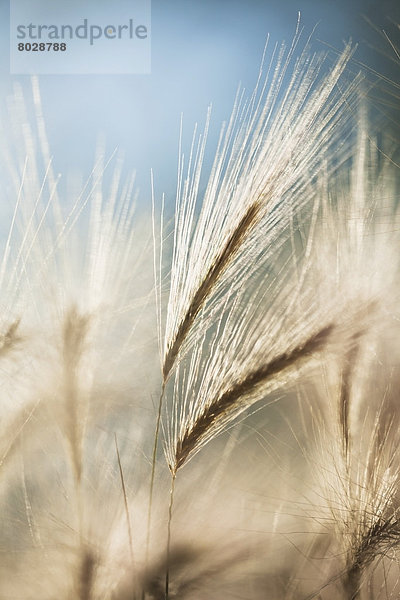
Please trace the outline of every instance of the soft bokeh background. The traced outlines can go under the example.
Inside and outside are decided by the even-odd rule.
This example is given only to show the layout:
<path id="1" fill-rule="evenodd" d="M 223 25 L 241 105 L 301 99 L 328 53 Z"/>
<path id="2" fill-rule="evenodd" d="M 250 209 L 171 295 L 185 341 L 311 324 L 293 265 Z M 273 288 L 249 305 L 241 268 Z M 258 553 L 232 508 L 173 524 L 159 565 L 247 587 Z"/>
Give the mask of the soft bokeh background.
<path id="1" fill-rule="evenodd" d="M 370 23 L 394 36 L 396 31 L 394 24 L 400 22 L 400 11 L 395 0 L 206 0 L 194 2 L 186 0 L 152 0 L 152 73 L 148 75 L 47 75 L 40 78 L 43 108 L 56 168 L 61 172 L 81 170 L 84 175 L 90 171 L 99 134 L 104 134 L 109 154 L 117 147 L 124 151 L 126 169 L 136 169 L 141 206 L 148 207 L 150 199 L 150 169 L 154 168 L 157 196 L 163 191 L 172 199 L 175 187 L 180 116 L 184 115 L 185 141 L 189 140 L 195 122 L 204 123 L 207 107 L 211 102 L 213 106 L 209 151 L 211 157 L 222 121 L 229 116 L 239 81 L 250 91 L 255 83 L 266 37 L 269 32 L 272 43 L 283 40 L 290 42 L 295 30 L 298 11 L 307 34 L 316 26 L 312 47 L 317 51 L 329 47 L 340 50 L 349 38 L 359 45 L 351 69 L 359 70 L 358 61 L 392 78 L 398 77 L 398 70 L 381 51 L 390 53 L 390 47 Z M 9 76 L 9 1 L 0 0 L 0 94 L 2 102 L 11 91 L 13 81 L 19 81 L 28 91 L 30 84 L 28 76 Z"/>

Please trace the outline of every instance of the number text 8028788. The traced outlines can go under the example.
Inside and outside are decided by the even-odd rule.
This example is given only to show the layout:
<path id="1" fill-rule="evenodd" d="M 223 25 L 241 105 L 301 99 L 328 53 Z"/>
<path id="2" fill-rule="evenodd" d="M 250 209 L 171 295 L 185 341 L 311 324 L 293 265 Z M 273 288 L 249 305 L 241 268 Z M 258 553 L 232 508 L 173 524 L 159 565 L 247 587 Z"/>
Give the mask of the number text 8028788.
<path id="1" fill-rule="evenodd" d="M 30 43 L 31 42 L 22 43 L 22 42 L 17 45 L 19 51 L 31 51 L 35 52 L 54 51 L 66 51 L 67 47 L 66 43 L 56 43 L 46 42 L 36 43 L 38 42 Z"/>

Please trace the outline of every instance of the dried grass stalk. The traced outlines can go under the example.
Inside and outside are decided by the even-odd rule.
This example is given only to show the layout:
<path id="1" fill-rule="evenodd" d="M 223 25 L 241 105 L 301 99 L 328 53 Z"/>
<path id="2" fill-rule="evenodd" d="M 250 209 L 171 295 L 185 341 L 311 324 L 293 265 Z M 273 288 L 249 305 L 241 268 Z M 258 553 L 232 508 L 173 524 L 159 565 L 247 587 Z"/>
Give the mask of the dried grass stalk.
<path id="1" fill-rule="evenodd" d="M 82 446 L 88 408 L 87 403 L 86 391 L 82 385 L 82 361 L 86 347 L 90 320 L 87 315 L 80 315 L 74 306 L 68 312 L 64 320 L 62 336 L 62 361 L 63 369 L 62 396 L 65 433 L 69 443 L 73 471 L 77 482 L 81 480 L 82 470 Z"/>
<path id="2" fill-rule="evenodd" d="M 165 356 L 163 366 L 163 377 L 165 381 L 173 367 L 180 349 L 185 341 L 186 337 L 205 302 L 212 292 L 215 285 L 236 255 L 243 243 L 243 241 L 257 222 L 259 218 L 262 206 L 261 201 L 257 200 L 254 204 L 252 204 L 243 216 L 235 229 L 226 241 L 224 246 L 215 258 L 204 278 L 202 282 L 196 291 L 184 317 L 179 326 L 174 340 L 171 344 Z"/>
<path id="3" fill-rule="evenodd" d="M 169 465 L 171 471 L 174 475 L 179 468 L 183 466 L 188 459 L 198 448 L 205 436 L 210 434 L 220 421 L 229 422 L 231 415 L 236 416 L 243 410 L 249 406 L 248 397 L 259 391 L 255 399 L 262 397 L 263 388 L 275 377 L 292 368 L 297 368 L 307 359 L 325 346 L 330 335 L 334 329 L 334 325 L 330 324 L 311 336 L 297 347 L 278 356 L 269 362 L 250 372 L 223 391 L 219 397 L 212 400 L 197 418 L 195 422 L 190 424 L 178 440 L 176 446 L 174 463 Z"/>
<path id="4" fill-rule="evenodd" d="M 345 356 L 345 363 L 341 379 L 339 403 L 339 422 L 341 426 L 343 445 L 343 449 L 346 459 L 348 458 L 350 449 L 349 447 L 350 441 L 350 409 L 351 389 L 354 369 L 359 351 L 359 345 L 357 340 L 361 335 L 353 336 L 352 345 Z"/>
<path id="5" fill-rule="evenodd" d="M 362 104 L 359 114 L 357 149 L 351 163 L 349 174 L 336 178 L 322 207 L 322 233 L 315 236 L 314 251 L 318 259 L 311 269 L 321 260 L 316 286 L 323 306 L 326 297 L 337 297 L 338 303 L 344 299 L 348 305 L 361 307 L 352 316 L 354 331 L 348 326 L 349 342 L 334 362 L 328 362 L 325 369 L 325 387 L 316 401 L 325 413 L 315 428 L 319 441 L 317 452 L 323 491 L 322 497 L 326 499 L 327 511 L 325 533 L 333 534 L 336 555 L 343 558 L 335 563 L 333 580 L 341 582 L 341 597 L 352 600 L 364 597 L 372 571 L 380 559 L 390 560 L 400 543 L 399 512 L 400 491 L 397 411 L 398 395 L 391 383 L 392 375 L 386 367 L 389 358 L 388 348 L 393 343 L 391 330 L 399 312 L 393 300 L 397 296 L 399 267 L 398 250 L 398 208 L 388 200 L 396 197 L 396 175 L 389 162 L 380 164 L 377 159 L 378 152 L 374 141 L 367 133 L 367 113 Z M 319 488 L 317 513 L 321 513 L 321 492 Z"/>
<path id="6" fill-rule="evenodd" d="M 8 328 L 4 335 L 0 336 L 0 358 L 8 354 L 10 350 L 14 349 L 16 345 L 17 345 L 22 341 L 22 337 L 18 335 L 18 330 L 20 323 L 20 319 L 16 319 Z"/>
<path id="7" fill-rule="evenodd" d="M 352 53 L 351 47 L 346 47 L 328 74 L 320 75 L 324 58 L 308 55 L 307 47 L 296 61 L 293 54 L 300 39 L 297 34 L 290 49 L 274 49 L 264 82 L 260 80 L 249 102 L 245 105 L 238 97 L 230 122 L 222 136 L 197 221 L 195 217 L 198 202 L 200 178 L 206 136 L 191 151 L 187 176 L 183 183 L 183 164 L 180 163 L 174 236 L 174 248 L 162 360 L 163 381 L 166 381 L 179 360 L 196 340 L 196 326 L 206 328 L 211 318 L 225 302 L 227 288 L 231 287 L 233 293 L 250 282 L 256 271 L 282 246 L 291 215 L 309 200 L 308 191 L 310 178 L 336 139 L 338 121 L 344 124 L 349 116 L 345 109 L 347 102 L 352 104 L 357 78 L 347 85 L 343 82 L 339 95 L 336 86 Z M 202 314 L 201 325 L 197 318 L 201 310 Z M 287 88 L 282 90 L 285 81 Z"/>
<path id="8" fill-rule="evenodd" d="M 79 564 L 77 582 L 77 599 L 82 600 L 91 600 L 93 597 L 93 590 L 97 564 L 97 560 L 92 550 L 87 547 L 82 547 L 79 559 Z"/>

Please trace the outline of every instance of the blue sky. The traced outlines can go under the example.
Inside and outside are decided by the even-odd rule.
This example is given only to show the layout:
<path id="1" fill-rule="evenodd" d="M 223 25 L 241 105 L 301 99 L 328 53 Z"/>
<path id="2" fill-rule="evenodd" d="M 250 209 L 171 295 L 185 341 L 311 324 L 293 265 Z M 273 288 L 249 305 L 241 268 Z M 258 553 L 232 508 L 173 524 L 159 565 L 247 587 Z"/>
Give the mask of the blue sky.
<path id="1" fill-rule="evenodd" d="M 359 0 L 205 0 L 194 2 L 187 0 L 152 0 L 152 72 L 148 75 L 43 75 L 40 79 L 43 108 L 56 165 L 62 171 L 80 169 L 86 175 L 92 165 L 98 133 L 104 134 L 109 153 L 117 146 L 124 151 L 126 168 L 137 170 L 142 201 L 146 203 L 149 198 L 150 167 L 154 169 L 157 191 L 165 190 L 170 197 L 174 194 L 180 115 L 184 114 L 184 126 L 189 136 L 195 122 L 204 123 L 207 107 L 212 102 L 213 106 L 210 147 L 214 144 L 222 121 L 228 118 L 239 81 L 250 91 L 255 83 L 266 36 L 270 33 L 272 41 L 291 40 L 296 26 L 298 10 L 307 33 L 317 24 L 312 46 L 316 51 L 329 47 L 340 49 L 349 38 L 359 45 L 355 58 L 380 70 L 390 69 L 388 62 L 375 48 L 381 44 L 379 36 L 362 16 L 367 16 L 378 27 L 392 28 L 389 18 L 399 21 L 399 13 L 394 2 Z M 13 81 L 18 81 L 29 90 L 29 76 L 9 76 L 9 3 L 0 0 L 1 45 L 0 62 L 0 93 L 2 102 L 10 92 Z M 355 63 L 351 67 L 355 72 L 359 68 Z"/>

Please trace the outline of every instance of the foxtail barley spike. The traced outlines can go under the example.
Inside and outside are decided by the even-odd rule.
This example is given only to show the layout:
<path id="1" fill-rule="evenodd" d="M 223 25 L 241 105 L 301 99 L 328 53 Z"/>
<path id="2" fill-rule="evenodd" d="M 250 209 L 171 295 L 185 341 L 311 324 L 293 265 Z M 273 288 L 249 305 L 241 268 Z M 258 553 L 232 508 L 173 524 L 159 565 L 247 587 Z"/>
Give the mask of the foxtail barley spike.
<path id="1" fill-rule="evenodd" d="M 258 199 L 254 204 L 251 205 L 241 219 L 237 227 L 232 233 L 210 267 L 202 282 L 195 293 L 184 318 L 181 322 L 174 338 L 170 344 L 166 354 L 163 366 L 163 372 L 164 382 L 167 379 L 174 364 L 180 348 L 193 324 L 196 317 L 212 291 L 216 283 L 221 276 L 234 259 L 244 240 L 259 219 L 261 207 L 261 203 Z"/>
<path id="2" fill-rule="evenodd" d="M 174 475 L 179 468 L 183 466 L 187 459 L 200 443 L 205 433 L 209 431 L 220 418 L 228 413 L 236 403 L 240 403 L 241 399 L 251 393 L 258 387 L 264 384 L 273 377 L 305 360 L 312 354 L 322 349 L 334 329 L 334 325 L 330 324 L 319 331 L 294 349 L 277 357 L 254 371 L 250 371 L 245 377 L 231 386 L 217 398 L 212 400 L 195 422 L 186 431 L 182 437 L 178 440 L 175 455 L 175 464 L 169 466 Z"/>

